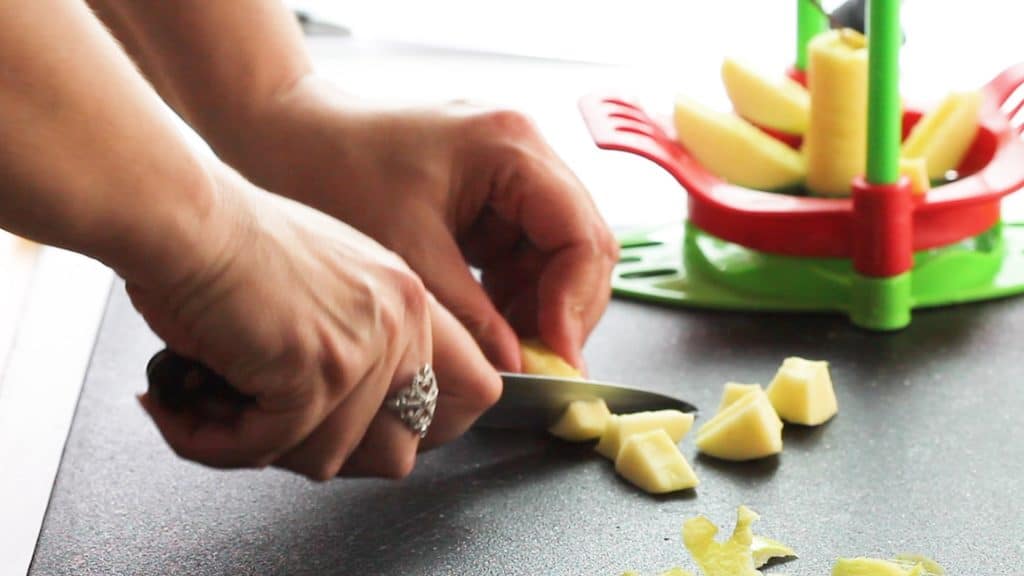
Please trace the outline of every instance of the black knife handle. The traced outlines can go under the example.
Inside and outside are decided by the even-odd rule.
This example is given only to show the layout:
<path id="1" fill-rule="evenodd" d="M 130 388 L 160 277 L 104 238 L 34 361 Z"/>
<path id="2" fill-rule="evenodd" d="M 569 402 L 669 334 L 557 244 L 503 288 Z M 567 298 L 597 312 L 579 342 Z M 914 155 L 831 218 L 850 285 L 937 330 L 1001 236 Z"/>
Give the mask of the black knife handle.
<path id="1" fill-rule="evenodd" d="M 173 412 L 207 413 L 214 407 L 240 410 L 255 402 L 255 399 L 240 392 L 229 384 L 223 377 L 199 362 L 184 357 L 168 349 L 164 349 L 153 356 L 147 365 L 148 392 L 162 407 Z"/>

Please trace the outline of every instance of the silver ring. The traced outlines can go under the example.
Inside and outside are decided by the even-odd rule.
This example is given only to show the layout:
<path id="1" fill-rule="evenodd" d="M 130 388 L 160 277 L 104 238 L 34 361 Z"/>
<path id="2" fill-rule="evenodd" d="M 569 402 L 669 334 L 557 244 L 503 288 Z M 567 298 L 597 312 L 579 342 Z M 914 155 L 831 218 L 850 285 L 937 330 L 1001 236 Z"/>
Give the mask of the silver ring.
<path id="1" fill-rule="evenodd" d="M 425 364 L 415 375 L 411 384 L 397 393 L 386 401 L 386 407 L 396 413 L 405 425 L 421 437 L 425 437 L 434 416 L 438 395 L 438 388 L 435 374 L 430 364 Z"/>

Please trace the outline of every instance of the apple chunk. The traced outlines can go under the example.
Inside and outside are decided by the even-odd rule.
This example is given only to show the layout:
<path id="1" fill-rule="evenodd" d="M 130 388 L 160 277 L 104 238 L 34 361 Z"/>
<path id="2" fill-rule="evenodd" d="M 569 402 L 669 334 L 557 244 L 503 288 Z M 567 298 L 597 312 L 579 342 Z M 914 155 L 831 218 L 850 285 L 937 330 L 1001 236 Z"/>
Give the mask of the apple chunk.
<path id="1" fill-rule="evenodd" d="M 693 414 L 684 413 L 676 410 L 662 410 L 620 415 L 614 415 L 609 418 L 605 430 L 594 450 L 613 461 L 617 459 L 620 450 L 629 436 L 658 429 L 662 429 L 666 431 L 673 442 L 679 442 L 691 428 L 694 420 Z"/>
<path id="2" fill-rule="evenodd" d="M 696 487 L 699 482 L 694 472 L 681 453 L 672 437 L 663 429 L 659 428 L 646 432 L 632 435 L 626 439 L 615 461 L 615 471 L 634 485 L 651 494 L 662 494 Z"/>
<path id="3" fill-rule="evenodd" d="M 827 363 L 823 361 L 812 361 L 796 357 L 786 358 L 767 390 L 768 397 L 779 416 L 787 422 L 812 426 L 824 423 L 837 413 L 838 406 Z"/>
<path id="4" fill-rule="evenodd" d="M 698 430 L 696 442 L 698 449 L 705 454 L 726 460 L 743 461 L 761 458 L 781 452 L 783 445 L 781 432 L 783 425 L 764 391 L 758 388 L 745 394 L 711 419 Z"/>
<path id="5" fill-rule="evenodd" d="M 760 388 L 760 384 L 745 384 L 733 382 L 729 382 L 724 385 L 721 401 L 717 410 L 720 412 L 749 392 Z"/>
<path id="6" fill-rule="evenodd" d="M 560 418 L 549 430 L 552 435 L 571 442 L 582 442 L 599 438 L 603 433 L 611 414 L 603 398 L 591 400 L 578 400 L 570 403 Z"/>

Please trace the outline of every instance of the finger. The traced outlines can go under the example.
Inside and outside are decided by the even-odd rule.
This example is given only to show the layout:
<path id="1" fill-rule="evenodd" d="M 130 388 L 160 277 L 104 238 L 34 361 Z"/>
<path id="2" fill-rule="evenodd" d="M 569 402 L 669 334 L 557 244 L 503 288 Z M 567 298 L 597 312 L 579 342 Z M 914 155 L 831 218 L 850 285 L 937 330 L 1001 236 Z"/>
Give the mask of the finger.
<path id="1" fill-rule="evenodd" d="M 531 244 L 547 257 L 542 277 L 539 281 L 538 324 L 543 340 L 557 352 L 578 366 L 582 361 L 580 350 L 585 339 L 607 304 L 611 270 L 617 257 L 617 247 L 588 194 L 572 173 L 559 161 L 533 154 L 524 154 L 499 183 L 492 195 L 492 206 L 499 217 L 519 223 Z"/>
<path id="2" fill-rule="evenodd" d="M 309 436 L 296 446 L 273 461 L 275 467 L 287 469 L 318 481 L 325 481 L 335 477 L 340 471 L 347 460 L 363 440 L 375 414 L 379 409 L 387 393 L 393 367 L 383 366 L 370 372 Z"/>
<path id="3" fill-rule="evenodd" d="M 458 246 L 443 222 L 435 218 L 425 218 L 419 224 L 425 228 L 423 236 L 434 240 L 428 245 L 423 243 L 405 250 L 429 290 L 467 329 L 493 364 L 508 371 L 517 371 L 520 366 L 518 338 L 503 316 L 499 313 L 483 288 L 473 276 Z"/>
<path id="4" fill-rule="evenodd" d="M 483 269 L 512 255 L 520 244 L 522 237 L 522 232 L 519 226 L 512 222 L 500 218 L 490 208 L 485 208 L 460 241 L 460 245 L 470 265 Z"/>
<path id="5" fill-rule="evenodd" d="M 243 410 L 230 420 L 213 420 L 193 412 L 177 412 L 166 409 L 148 394 L 144 394 L 140 399 L 141 404 L 153 419 L 161 434 L 177 455 L 216 468 L 265 467 L 311 432 L 309 422 L 317 420 L 308 413 L 317 409 L 315 404 L 300 410 L 279 412 L 267 411 L 258 405 Z"/>
<path id="6" fill-rule="evenodd" d="M 420 439 L 392 412 L 383 408 L 385 399 L 410 385 L 419 369 L 430 360 L 433 348 L 431 340 L 431 320 L 428 313 L 423 313 L 418 323 L 407 325 L 403 340 L 387 343 L 403 352 L 390 355 L 397 360 L 378 365 L 370 374 L 327 418 L 322 426 L 295 449 L 281 457 L 275 465 L 301 473 L 315 480 L 325 481 L 340 474 L 367 475 L 400 478 L 411 472 Z"/>
<path id="7" fill-rule="evenodd" d="M 439 397 L 434 420 L 421 446 L 427 449 L 455 439 L 469 429 L 479 416 L 497 401 L 503 391 L 500 377 L 484 356 L 469 334 L 455 318 L 437 302 L 431 302 L 432 329 L 434 344 L 434 366 L 438 381 Z"/>

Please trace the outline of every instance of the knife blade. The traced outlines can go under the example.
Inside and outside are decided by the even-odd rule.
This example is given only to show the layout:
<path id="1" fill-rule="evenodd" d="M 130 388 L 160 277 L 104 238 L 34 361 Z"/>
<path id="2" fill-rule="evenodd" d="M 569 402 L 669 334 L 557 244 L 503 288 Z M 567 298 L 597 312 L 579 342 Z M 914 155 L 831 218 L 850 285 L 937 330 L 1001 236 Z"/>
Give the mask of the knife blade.
<path id="1" fill-rule="evenodd" d="M 628 413 L 652 410 L 673 409 L 685 412 L 696 412 L 697 408 L 688 402 L 669 396 L 645 390 L 597 381 L 511 373 L 501 373 L 504 389 L 500 400 L 477 421 L 476 426 L 486 428 L 536 430 L 545 430 L 550 427 L 572 401 L 603 398 L 612 413 Z"/>
<path id="2" fill-rule="evenodd" d="M 498 402 L 477 421 L 477 427 L 534 430 L 546 430 L 571 401 L 598 398 L 604 399 L 612 413 L 625 413 L 663 409 L 675 409 L 686 412 L 697 412 L 693 405 L 676 398 L 644 390 L 595 381 L 509 373 L 500 373 L 505 389 Z M 164 349 L 152 357 L 147 366 L 148 391 L 163 407 L 176 412 L 184 411 L 203 414 L 224 414 L 233 409 L 241 410 L 255 400 L 239 392 L 222 377 L 200 363 Z"/>

